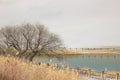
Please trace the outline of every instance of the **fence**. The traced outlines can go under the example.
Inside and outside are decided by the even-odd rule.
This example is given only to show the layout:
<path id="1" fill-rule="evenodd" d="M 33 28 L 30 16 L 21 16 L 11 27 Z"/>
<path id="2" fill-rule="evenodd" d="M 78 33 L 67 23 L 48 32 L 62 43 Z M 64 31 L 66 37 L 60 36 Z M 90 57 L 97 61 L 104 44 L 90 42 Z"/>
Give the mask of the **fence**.
<path id="1" fill-rule="evenodd" d="M 77 69 L 80 76 L 88 77 L 89 79 L 93 78 L 91 79 L 100 80 L 120 80 L 120 73 L 116 72 L 104 72 L 106 71 L 98 72 L 97 71 L 90 69 L 78 69 L 80 68 Z"/>

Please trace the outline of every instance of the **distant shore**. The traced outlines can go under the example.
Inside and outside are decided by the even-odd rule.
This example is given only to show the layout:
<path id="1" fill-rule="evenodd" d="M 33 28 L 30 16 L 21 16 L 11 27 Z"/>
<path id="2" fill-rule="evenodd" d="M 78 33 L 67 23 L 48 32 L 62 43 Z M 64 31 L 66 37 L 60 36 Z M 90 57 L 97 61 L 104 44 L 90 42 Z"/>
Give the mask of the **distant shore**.
<path id="1" fill-rule="evenodd" d="M 110 54 L 108 55 L 113 54 L 120 54 L 120 51 L 116 51 L 104 50 L 54 50 L 55 53 L 62 54 Z"/>

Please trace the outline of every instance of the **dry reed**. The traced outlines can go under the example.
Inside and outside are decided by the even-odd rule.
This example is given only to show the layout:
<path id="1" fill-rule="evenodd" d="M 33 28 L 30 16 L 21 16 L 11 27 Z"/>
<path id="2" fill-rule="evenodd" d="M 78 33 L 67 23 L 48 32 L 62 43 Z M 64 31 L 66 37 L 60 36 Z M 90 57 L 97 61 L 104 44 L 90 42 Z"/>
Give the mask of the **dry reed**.
<path id="1" fill-rule="evenodd" d="M 0 80 L 85 80 L 81 78 L 80 78 L 78 74 L 75 70 L 72 70 L 68 68 L 60 69 L 57 68 L 56 65 L 51 65 L 49 66 L 43 63 L 39 65 L 39 64 L 28 62 L 24 60 L 21 60 L 16 58 L 10 57 L 6 57 L 0 56 Z"/>

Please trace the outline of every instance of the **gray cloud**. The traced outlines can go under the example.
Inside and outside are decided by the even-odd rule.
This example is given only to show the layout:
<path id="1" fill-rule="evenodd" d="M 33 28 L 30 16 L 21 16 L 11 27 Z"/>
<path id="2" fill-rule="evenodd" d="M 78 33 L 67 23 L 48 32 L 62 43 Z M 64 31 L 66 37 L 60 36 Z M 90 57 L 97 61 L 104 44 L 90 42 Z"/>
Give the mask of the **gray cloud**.
<path id="1" fill-rule="evenodd" d="M 50 30 L 59 34 L 63 39 L 68 46 L 73 47 L 95 46 L 100 46 L 104 45 L 108 46 L 115 45 L 120 45 L 120 37 L 119 39 L 120 33 L 120 4 L 120 0 L 18 0 L 5 0 L 0 1 L 0 24 L 1 26 L 9 24 L 18 24 L 24 22 L 31 22 L 33 23 L 40 22 L 46 25 Z"/>

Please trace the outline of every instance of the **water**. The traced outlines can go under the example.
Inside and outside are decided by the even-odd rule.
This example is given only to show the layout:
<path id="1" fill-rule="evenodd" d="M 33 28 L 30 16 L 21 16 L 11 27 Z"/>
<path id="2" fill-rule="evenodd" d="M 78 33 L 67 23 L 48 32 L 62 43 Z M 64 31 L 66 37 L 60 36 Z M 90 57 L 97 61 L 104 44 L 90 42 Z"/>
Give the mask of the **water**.
<path id="1" fill-rule="evenodd" d="M 120 55 L 64 55 L 64 57 L 60 58 L 52 57 L 44 56 L 36 57 L 34 60 L 38 62 L 49 63 L 57 63 L 59 65 L 63 65 L 61 64 L 67 65 L 71 68 L 78 68 L 76 67 L 85 68 L 89 68 L 99 71 L 120 71 Z"/>

